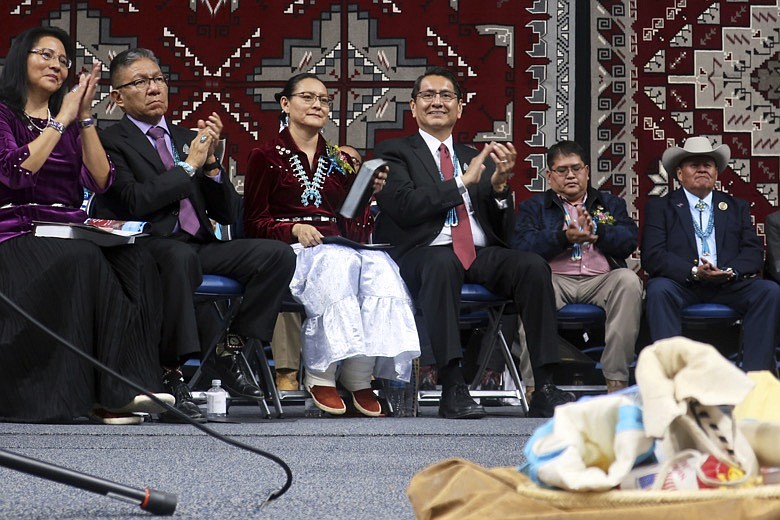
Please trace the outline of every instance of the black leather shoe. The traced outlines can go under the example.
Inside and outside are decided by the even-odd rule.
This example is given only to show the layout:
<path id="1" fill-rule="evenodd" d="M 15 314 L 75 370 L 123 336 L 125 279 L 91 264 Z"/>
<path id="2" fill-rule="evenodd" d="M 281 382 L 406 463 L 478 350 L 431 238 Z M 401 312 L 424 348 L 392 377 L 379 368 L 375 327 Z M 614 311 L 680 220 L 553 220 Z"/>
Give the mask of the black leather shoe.
<path id="1" fill-rule="evenodd" d="M 540 388 L 537 388 L 533 393 L 529 407 L 528 417 L 543 418 L 553 418 L 555 406 L 565 404 L 576 400 L 575 395 L 569 392 L 564 392 L 551 383 L 548 383 Z"/>
<path id="2" fill-rule="evenodd" d="M 193 402 L 191 394 L 179 371 L 171 371 L 163 378 L 163 384 L 166 391 L 175 397 L 176 401 L 174 407 L 183 414 L 194 421 L 199 423 L 203 423 L 207 422 L 207 418 L 202 414 L 198 406 Z M 171 423 L 185 423 L 186 421 L 178 415 L 167 410 L 159 415 L 160 422 Z"/>
<path id="3" fill-rule="evenodd" d="M 471 397 L 469 391 L 468 386 L 464 384 L 458 384 L 450 386 L 443 386 L 442 395 L 438 413 L 442 417 L 450 419 L 476 419 L 484 417 L 486 413 L 483 407 L 477 404 Z"/>
<path id="4" fill-rule="evenodd" d="M 243 363 L 240 362 L 237 355 L 232 354 L 225 356 L 214 356 L 213 361 L 208 362 L 209 367 L 216 372 L 224 388 L 232 395 L 238 395 L 254 399 L 258 399 L 263 398 L 263 391 L 253 383 L 251 377 L 247 374 Z"/>

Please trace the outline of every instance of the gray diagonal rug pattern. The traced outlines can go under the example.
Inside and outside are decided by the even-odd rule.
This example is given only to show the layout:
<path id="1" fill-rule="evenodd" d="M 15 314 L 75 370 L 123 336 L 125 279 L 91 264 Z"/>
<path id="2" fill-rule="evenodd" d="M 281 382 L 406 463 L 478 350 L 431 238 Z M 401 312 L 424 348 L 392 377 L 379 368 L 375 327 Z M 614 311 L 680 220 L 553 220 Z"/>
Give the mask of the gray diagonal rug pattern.
<path id="1" fill-rule="evenodd" d="M 488 467 L 520 465 L 524 460 L 521 449 L 541 420 L 523 418 L 519 409 L 510 406 L 488 408 L 489 416 L 476 422 L 438 419 L 435 407 L 422 407 L 420 418 L 307 418 L 303 406 L 285 406 L 285 419 L 262 420 L 254 407 L 232 406 L 229 414 L 238 424 L 209 423 L 215 430 L 278 456 L 291 466 L 294 481 L 290 490 L 279 499 L 261 508 L 264 498 L 284 483 L 284 471 L 271 461 L 222 443 L 189 426 L 149 422 L 136 426 L 108 426 L 85 423 L 61 425 L 0 424 L 0 448 L 138 489 L 146 487 L 178 495 L 178 503 L 174 518 L 199 519 L 237 519 L 260 518 L 307 519 L 405 519 L 415 517 L 404 490 L 414 474 L 431 464 L 450 457 L 463 457 Z M 0 518 L 29 519 L 140 518 L 153 516 L 130 504 L 5 468 L 0 468 L 3 490 L 0 496 Z"/>

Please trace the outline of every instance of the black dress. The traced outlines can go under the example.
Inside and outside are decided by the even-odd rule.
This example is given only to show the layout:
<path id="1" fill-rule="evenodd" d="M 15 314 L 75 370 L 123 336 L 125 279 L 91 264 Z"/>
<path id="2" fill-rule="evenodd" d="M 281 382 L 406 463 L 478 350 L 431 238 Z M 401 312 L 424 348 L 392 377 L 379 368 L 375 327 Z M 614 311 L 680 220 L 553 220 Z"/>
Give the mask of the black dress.
<path id="1" fill-rule="evenodd" d="M 100 248 L 88 241 L 35 237 L 28 234 L 0 243 L 0 291 L 47 327 L 79 348 L 145 388 L 155 390 L 159 388 L 159 370 L 158 347 L 160 331 L 159 279 L 154 261 L 143 249 L 132 246 Z M 4 303 L 0 302 L 0 420 L 31 422 L 68 421 L 88 414 L 96 403 L 109 408 L 117 408 L 131 401 L 138 392 L 96 369 L 47 335 Z"/>

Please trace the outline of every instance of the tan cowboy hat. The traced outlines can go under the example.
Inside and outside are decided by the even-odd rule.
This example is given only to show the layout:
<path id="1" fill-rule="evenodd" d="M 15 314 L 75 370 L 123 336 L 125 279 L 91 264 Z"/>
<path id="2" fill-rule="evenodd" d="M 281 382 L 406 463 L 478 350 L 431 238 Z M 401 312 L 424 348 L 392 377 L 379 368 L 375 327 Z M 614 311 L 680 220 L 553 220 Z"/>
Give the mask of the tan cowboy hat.
<path id="1" fill-rule="evenodd" d="M 699 136 L 697 137 L 689 137 L 682 148 L 675 146 L 667 149 L 662 156 L 662 163 L 667 172 L 674 173 L 682 160 L 694 155 L 705 155 L 713 158 L 716 164 L 719 173 L 723 171 L 729 162 L 730 156 L 730 149 L 728 145 L 723 144 L 714 148 L 707 137 Z"/>

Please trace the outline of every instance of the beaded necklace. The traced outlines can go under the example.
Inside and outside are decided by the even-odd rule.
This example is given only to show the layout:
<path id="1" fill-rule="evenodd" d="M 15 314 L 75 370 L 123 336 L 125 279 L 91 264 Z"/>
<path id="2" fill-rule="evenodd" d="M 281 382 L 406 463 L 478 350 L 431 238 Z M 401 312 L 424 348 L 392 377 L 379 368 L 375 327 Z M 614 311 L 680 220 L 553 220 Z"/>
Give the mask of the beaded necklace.
<path id="1" fill-rule="evenodd" d="M 582 261 L 582 246 L 585 245 L 585 246 L 589 245 L 589 242 L 584 242 L 583 244 L 577 243 L 572 244 L 572 248 L 571 261 Z M 572 220 L 566 208 L 567 201 L 561 198 L 565 223 L 565 227 L 567 228 L 572 224 Z M 580 204 L 583 208 L 584 206 L 586 198 L 585 196 Z M 578 230 L 582 231 L 582 227 L 578 226 Z M 576 207 L 578 206 L 568 203 L 571 205 Z M 594 219 L 594 225 L 596 222 Z M 594 232 L 595 234 L 595 227 Z"/>
<path id="2" fill-rule="evenodd" d="M 30 124 L 28 127 L 29 130 L 33 130 L 33 127 L 41 133 L 46 129 L 48 125 L 52 120 L 51 113 L 47 107 L 47 122 L 43 127 L 39 127 L 33 120 L 31 116 L 25 111 L 24 113 Z"/>
<path id="3" fill-rule="evenodd" d="M 445 221 L 445 226 L 453 227 L 458 225 L 459 220 L 454 206 L 448 210 L 447 215 Z M 454 166 L 453 178 L 460 177 L 461 175 L 461 167 L 459 163 L 456 155 L 453 150 L 452 156 L 453 168 Z M 441 181 L 444 181 L 444 178 L 440 165 L 438 169 Z"/>
<path id="4" fill-rule="evenodd" d="M 702 241 L 702 256 L 709 256 L 710 252 L 707 240 L 712 233 L 714 228 L 714 211 L 710 211 L 706 230 L 702 230 L 700 225 L 694 218 L 693 221 L 695 233 Z M 707 204 L 700 200 L 694 207 L 699 210 L 700 214 L 703 212 Z"/>

